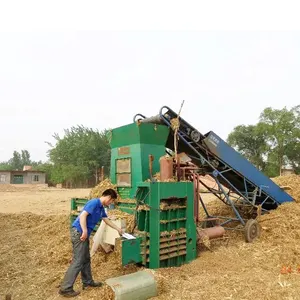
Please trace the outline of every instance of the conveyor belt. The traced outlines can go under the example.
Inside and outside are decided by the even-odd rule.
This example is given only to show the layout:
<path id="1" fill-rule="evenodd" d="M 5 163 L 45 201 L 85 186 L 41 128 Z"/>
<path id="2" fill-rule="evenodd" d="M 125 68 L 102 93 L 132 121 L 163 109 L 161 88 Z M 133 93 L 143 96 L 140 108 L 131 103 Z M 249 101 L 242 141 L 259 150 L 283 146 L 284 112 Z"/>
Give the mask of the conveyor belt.
<path id="1" fill-rule="evenodd" d="M 231 147 L 215 133 L 211 131 L 204 135 L 179 116 L 180 126 L 178 133 L 179 138 L 178 147 L 178 151 L 187 153 L 203 174 L 208 174 L 216 178 L 217 182 L 229 189 L 232 192 L 239 195 L 246 203 L 254 205 L 260 205 L 267 210 L 275 208 L 281 203 L 293 201 L 292 197 L 283 190 L 254 166 L 246 159 Z M 165 106 L 161 108 L 160 113 L 156 116 L 149 118 L 139 114 L 134 117 L 134 122 L 139 115 L 139 122 L 162 124 L 171 127 L 171 120 L 178 117 L 177 113 Z M 169 149 L 174 150 L 173 130 L 170 130 L 170 134 L 166 146 Z"/>

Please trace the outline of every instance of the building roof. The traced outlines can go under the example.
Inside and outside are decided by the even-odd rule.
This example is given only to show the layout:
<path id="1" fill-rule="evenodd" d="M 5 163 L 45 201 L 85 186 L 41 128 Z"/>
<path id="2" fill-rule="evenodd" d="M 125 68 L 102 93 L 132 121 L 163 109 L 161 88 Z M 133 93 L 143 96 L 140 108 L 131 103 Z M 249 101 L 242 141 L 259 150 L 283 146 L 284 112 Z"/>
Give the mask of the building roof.
<path id="1" fill-rule="evenodd" d="M 24 170 L 0 170 L 0 172 L 4 172 L 15 173 L 45 173 L 44 171 L 30 170 L 22 171 Z"/>

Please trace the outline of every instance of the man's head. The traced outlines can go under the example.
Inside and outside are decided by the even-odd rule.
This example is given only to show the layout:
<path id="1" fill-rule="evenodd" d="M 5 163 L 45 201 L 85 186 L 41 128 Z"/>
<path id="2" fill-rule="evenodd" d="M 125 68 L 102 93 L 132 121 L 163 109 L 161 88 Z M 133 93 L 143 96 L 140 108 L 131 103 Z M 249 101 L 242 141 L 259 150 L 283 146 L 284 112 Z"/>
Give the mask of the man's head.
<path id="1" fill-rule="evenodd" d="M 109 189 L 105 190 L 102 194 L 101 198 L 101 202 L 103 206 L 108 206 L 114 202 L 117 198 L 117 194 L 115 190 L 111 189 Z"/>

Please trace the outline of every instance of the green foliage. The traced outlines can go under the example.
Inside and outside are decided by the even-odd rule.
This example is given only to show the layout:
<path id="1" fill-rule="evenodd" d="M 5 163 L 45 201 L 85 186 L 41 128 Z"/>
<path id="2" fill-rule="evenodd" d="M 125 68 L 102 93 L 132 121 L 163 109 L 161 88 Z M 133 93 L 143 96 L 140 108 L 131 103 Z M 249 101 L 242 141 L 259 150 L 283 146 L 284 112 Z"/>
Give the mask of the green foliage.
<path id="1" fill-rule="evenodd" d="M 0 170 L 13 170 L 12 166 L 7 162 L 1 162 L 0 165 Z"/>
<path id="2" fill-rule="evenodd" d="M 29 152 L 26 150 L 21 150 L 21 161 L 24 167 L 24 165 L 31 165 L 32 162 L 31 161 Z"/>
<path id="3" fill-rule="evenodd" d="M 5 170 L 23 170 L 24 165 L 28 165 L 35 166 L 39 165 L 41 162 L 35 162 L 31 161 L 30 156 L 30 152 L 29 154 L 28 150 L 21 150 L 21 153 L 17 152 L 19 151 L 14 151 L 13 154 L 12 158 L 5 162 L 0 163 L 0 169 Z"/>
<path id="4" fill-rule="evenodd" d="M 261 113 L 259 123 L 255 125 L 246 126 L 242 125 L 236 127 L 228 136 L 228 143 L 235 148 L 250 161 L 269 176 L 272 177 L 279 175 L 283 166 L 290 165 L 298 172 L 300 171 L 300 144 L 300 106 L 297 106 L 289 110 L 285 107 L 282 109 L 274 109 L 270 107 L 267 108 Z"/>
<path id="5" fill-rule="evenodd" d="M 9 164 L 10 164 L 13 170 L 22 170 L 23 168 L 22 160 L 21 158 L 21 154 L 19 152 L 15 151 L 13 153 L 13 157 L 9 160 Z"/>
<path id="6" fill-rule="evenodd" d="M 247 126 L 243 125 L 238 125 L 240 126 L 235 127 L 233 132 L 229 134 L 227 142 L 238 151 L 252 163 L 257 166 L 258 169 L 263 170 L 265 167 L 265 162 L 263 156 L 266 151 L 267 151 L 268 147 L 267 143 L 265 141 L 263 133 L 258 126 L 251 125 Z"/>
<path id="7" fill-rule="evenodd" d="M 79 126 L 64 130 L 64 135 L 62 138 L 57 134 L 53 134 L 56 142 L 54 146 L 49 143 L 50 149 L 48 153 L 50 161 L 46 163 L 31 161 L 30 154 L 27 150 L 22 150 L 21 153 L 14 151 L 12 157 L 9 161 L 0 163 L 0 169 L 5 170 L 22 170 L 25 165 L 31 165 L 36 170 L 45 172 L 47 177 L 47 181 L 53 184 L 67 182 L 73 183 L 82 182 L 87 182 L 91 177 L 99 175 L 96 173 L 103 165 L 106 174 L 108 174 L 110 166 L 110 148 L 108 136 L 109 131 L 107 130 L 100 132 L 80 126 Z"/>
<path id="8" fill-rule="evenodd" d="M 51 171 L 51 179 L 53 183 L 61 183 L 67 181 L 75 183 L 87 180 L 93 176 L 97 176 L 97 170 L 103 166 L 105 167 L 105 171 L 108 172 L 110 164 L 110 147 L 107 135 L 108 131 L 99 132 L 92 129 L 80 126 L 79 126 L 64 130 L 64 136 L 62 139 L 57 133 L 53 136 L 56 141 L 56 145 L 54 146 L 49 143 L 50 147 L 49 154 L 50 162 L 53 163 L 53 167 Z"/>
<path id="9" fill-rule="evenodd" d="M 273 109 L 269 107 L 264 110 L 261 115 L 259 125 L 264 133 L 265 131 L 265 137 L 266 141 L 270 147 L 270 150 L 275 157 L 274 160 L 276 163 L 278 168 L 278 172 L 280 172 L 281 168 L 289 162 L 288 154 L 287 149 L 290 148 L 292 143 L 294 143 L 297 136 L 297 131 L 299 131 L 299 116 L 297 106 L 289 111 L 285 106 L 282 110 L 277 109 Z"/>
<path id="10" fill-rule="evenodd" d="M 52 176 L 52 175 L 54 168 L 53 164 L 46 162 L 48 163 L 37 162 L 39 163 L 33 163 L 32 165 L 35 170 L 41 171 L 46 173 L 46 179 L 48 183 L 53 183 Z"/>

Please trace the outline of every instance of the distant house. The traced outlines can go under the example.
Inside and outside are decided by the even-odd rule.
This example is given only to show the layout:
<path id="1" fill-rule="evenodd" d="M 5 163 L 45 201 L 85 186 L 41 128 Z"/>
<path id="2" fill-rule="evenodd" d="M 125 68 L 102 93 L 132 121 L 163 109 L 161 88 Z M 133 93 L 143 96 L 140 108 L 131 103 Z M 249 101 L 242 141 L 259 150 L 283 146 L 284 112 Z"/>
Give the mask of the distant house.
<path id="1" fill-rule="evenodd" d="M 30 169 L 30 170 L 19 171 L 1 170 L 0 171 L 0 184 L 45 184 L 46 182 L 46 176 L 45 172 L 39 171 L 35 171 Z"/>
<path id="2" fill-rule="evenodd" d="M 289 167 L 283 167 L 281 170 L 281 175 L 284 176 L 294 174 L 295 172 L 293 168 L 288 166 Z"/>

